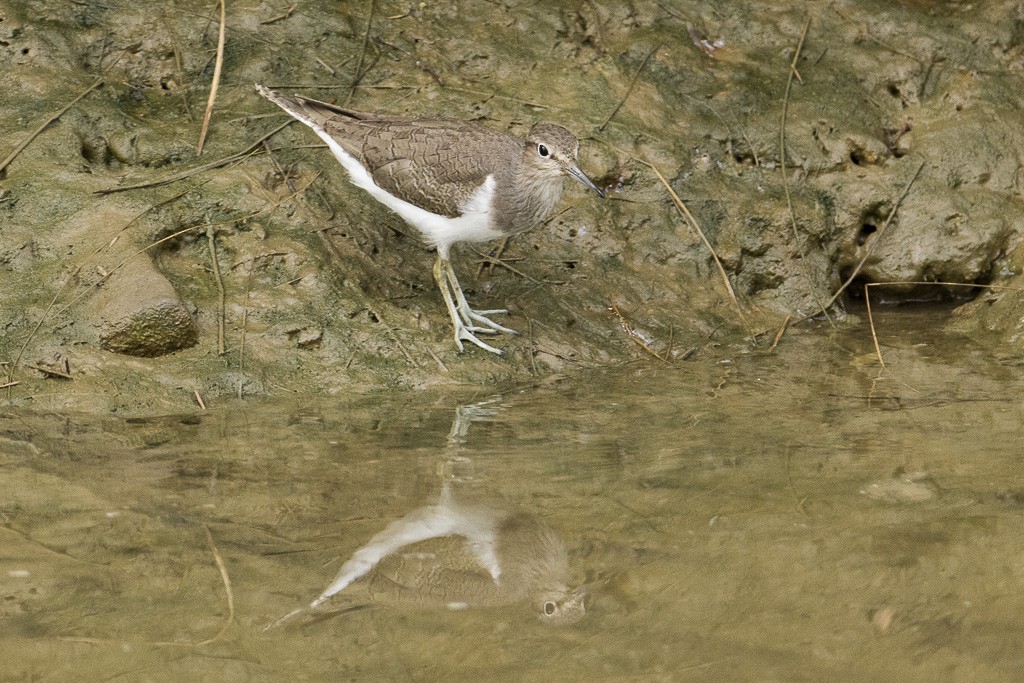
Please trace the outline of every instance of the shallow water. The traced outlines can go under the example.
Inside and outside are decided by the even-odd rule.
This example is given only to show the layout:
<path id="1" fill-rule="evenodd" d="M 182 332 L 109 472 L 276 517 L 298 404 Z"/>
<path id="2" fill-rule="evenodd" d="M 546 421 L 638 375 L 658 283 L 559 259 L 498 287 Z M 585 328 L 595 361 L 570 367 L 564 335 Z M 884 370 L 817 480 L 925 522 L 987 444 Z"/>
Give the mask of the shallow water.
<path id="1" fill-rule="evenodd" d="M 530 679 L 780 680 L 843 679 L 1010 679 L 1022 670 L 1024 555 L 1021 357 L 995 358 L 959 339 L 932 335 L 934 313 L 889 314 L 880 326 L 887 369 L 880 371 L 865 330 L 790 332 L 776 351 L 704 349 L 683 363 L 638 362 L 624 368 L 495 393 L 429 392 L 342 399 L 244 400 L 194 415 L 131 419 L 0 412 L 0 598 L 0 678 L 17 680 Z M 264 629 L 319 596 L 348 558 L 386 528 L 405 529 L 454 508 L 474 511 L 461 528 L 492 536 L 501 577 L 456 535 L 403 545 L 321 607 Z M 572 624 L 552 624 L 525 576 L 530 571 L 584 598 L 586 613 Z"/>

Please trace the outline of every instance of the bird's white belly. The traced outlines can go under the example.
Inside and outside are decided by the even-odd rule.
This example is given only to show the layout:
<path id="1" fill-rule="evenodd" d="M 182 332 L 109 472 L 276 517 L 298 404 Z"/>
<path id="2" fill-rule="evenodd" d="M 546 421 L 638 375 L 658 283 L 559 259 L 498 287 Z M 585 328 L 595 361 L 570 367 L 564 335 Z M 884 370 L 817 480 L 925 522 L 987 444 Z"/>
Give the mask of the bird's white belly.
<path id="1" fill-rule="evenodd" d="M 478 242 L 500 238 L 504 234 L 492 227 L 491 215 L 495 188 L 494 176 L 488 176 L 464 205 L 460 216 L 452 218 L 432 213 L 394 195 L 377 185 L 364 166 L 344 149 L 325 131 L 317 126 L 311 125 L 314 130 L 327 144 L 335 156 L 348 172 L 353 184 L 365 190 L 420 231 L 427 242 L 437 247 L 439 254 L 444 258 L 448 258 L 448 253 L 452 244 L 463 241 Z"/>

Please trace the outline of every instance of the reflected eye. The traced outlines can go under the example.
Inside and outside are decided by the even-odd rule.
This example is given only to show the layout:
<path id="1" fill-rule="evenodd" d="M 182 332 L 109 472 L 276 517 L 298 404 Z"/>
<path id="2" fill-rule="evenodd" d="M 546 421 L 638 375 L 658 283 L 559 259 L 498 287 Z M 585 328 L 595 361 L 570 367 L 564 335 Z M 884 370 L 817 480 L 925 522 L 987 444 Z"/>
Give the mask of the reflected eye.
<path id="1" fill-rule="evenodd" d="M 543 608 L 545 615 L 550 616 L 556 612 L 557 608 L 556 603 L 549 601 L 544 603 Z"/>
<path id="2" fill-rule="evenodd" d="M 547 147 L 543 144 L 538 144 L 538 152 L 540 156 L 546 158 L 550 156 L 550 153 Z"/>

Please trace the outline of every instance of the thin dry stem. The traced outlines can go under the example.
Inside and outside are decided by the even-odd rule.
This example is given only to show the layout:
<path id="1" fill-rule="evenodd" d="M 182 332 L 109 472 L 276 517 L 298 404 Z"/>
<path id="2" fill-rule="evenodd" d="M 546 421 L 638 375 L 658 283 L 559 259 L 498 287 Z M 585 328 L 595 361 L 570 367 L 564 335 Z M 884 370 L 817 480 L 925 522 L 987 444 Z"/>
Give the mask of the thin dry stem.
<path id="1" fill-rule="evenodd" d="M 298 5 L 292 3 L 283 13 L 266 20 L 260 22 L 261 25 L 269 25 L 290 17 L 297 9 Z"/>
<path id="2" fill-rule="evenodd" d="M 219 266 L 217 259 L 215 236 L 212 225 L 207 224 L 206 229 L 206 235 L 211 259 L 211 263 L 218 291 L 218 355 L 222 355 L 226 354 L 225 339 L 226 299 L 225 289 Z"/>
<path id="3" fill-rule="evenodd" d="M 225 37 L 226 29 L 226 0 L 219 0 L 220 10 L 220 23 L 216 53 L 216 59 L 209 97 L 204 115 L 196 152 L 197 156 L 202 156 L 204 143 L 206 138 L 219 86 L 224 58 Z"/>
<path id="4" fill-rule="evenodd" d="M 530 275 L 518 269 L 511 265 L 506 261 L 498 258 L 487 255 L 475 249 L 471 250 L 481 258 L 481 266 L 489 265 L 494 266 L 499 266 L 534 283 L 556 284 L 557 285 L 566 284 L 566 281 L 557 281 L 541 280 Z"/>
<path id="5" fill-rule="evenodd" d="M 58 377 L 69 380 L 73 380 L 75 378 L 68 373 L 45 367 L 33 364 L 26 364 L 26 367 L 33 369 L 46 375 Z"/>
<path id="6" fill-rule="evenodd" d="M 499 259 L 507 247 L 511 238 L 510 236 L 505 236 L 496 248 L 491 252 L 490 257 L 495 259 Z M 485 268 L 489 270 L 489 272 L 493 272 L 494 264 L 482 260 L 478 267 L 477 276 L 480 276 L 483 272 Z"/>
<path id="7" fill-rule="evenodd" d="M 864 293 L 867 313 L 870 330 L 872 337 L 876 355 L 882 368 L 885 368 L 885 363 L 882 357 L 873 318 L 870 300 L 870 293 L 869 291 L 870 283 L 866 283 L 864 287 Z"/>
<path id="8" fill-rule="evenodd" d="M 172 35 L 172 47 L 175 63 L 176 76 L 178 89 L 180 93 L 185 112 L 190 122 L 194 122 L 195 118 L 189 103 L 187 85 L 185 79 L 180 49 L 179 48 L 179 37 L 173 28 L 168 22 L 169 29 Z"/>
<path id="9" fill-rule="evenodd" d="M 864 292 L 867 315 L 876 355 L 881 366 L 885 369 L 886 365 L 881 353 L 875 326 L 873 320 L 869 291 L 869 287 L 880 286 L 893 286 L 902 285 L 959 287 L 1024 292 L 1024 288 L 999 285 L 992 285 L 938 281 L 897 281 L 895 282 L 883 282 L 865 283 Z"/>
<path id="10" fill-rule="evenodd" d="M 539 372 L 536 361 L 537 349 L 533 329 L 533 319 L 527 316 L 528 333 L 530 346 L 530 359 L 532 372 L 534 376 L 538 376 Z"/>
<path id="11" fill-rule="evenodd" d="M 482 96 L 488 99 L 493 98 L 504 99 L 516 102 L 522 105 L 537 109 L 549 109 L 547 105 L 495 92 L 489 92 L 476 90 L 463 87 L 459 87 L 448 85 L 444 85 L 445 89 L 453 91 L 465 93 L 478 96 Z M 393 86 L 399 88 L 417 89 L 421 86 Z M 369 88 L 385 88 L 391 86 L 363 86 Z"/>
<path id="12" fill-rule="evenodd" d="M 225 623 L 220 632 L 213 637 L 201 642 L 197 645 L 205 645 L 213 642 L 221 637 L 231 625 L 234 621 L 235 610 L 233 590 L 228 572 L 225 564 L 208 527 L 204 525 L 205 535 L 224 585 L 228 609 L 228 616 Z"/>
<path id="13" fill-rule="evenodd" d="M 428 353 L 438 365 L 441 371 L 446 373 L 449 372 L 449 369 L 431 348 L 428 346 L 426 350 Z"/>
<path id="14" fill-rule="evenodd" d="M 244 373 L 244 360 L 248 307 L 248 303 L 250 295 L 251 285 L 256 259 L 252 257 L 249 261 L 249 267 L 246 279 L 246 286 L 243 301 L 243 305 L 239 346 L 239 371 Z"/>
<path id="15" fill-rule="evenodd" d="M 415 367 L 420 368 L 419 363 L 414 359 L 401 341 L 392 327 L 385 322 L 383 318 L 375 308 L 368 306 L 370 312 L 385 329 L 392 340 L 398 347 L 409 363 Z"/>
<path id="16" fill-rule="evenodd" d="M 154 646 L 176 646 L 199 647 L 211 644 L 220 639 L 234 623 L 235 608 L 233 591 L 229 575 L 225 564 L 208 527 L 203 525 L 207 541 L 212 553 L 225 589 L 228 611 L 228 615 L 223 626 L 213 637 L 197 642 L 188 642 L 166 641 L 150 643 Z"/>
<path id="17" fill-rule="evenodd" d="M 792 318 L 792 314 L 788 314 L 779 328 L 768 351 L 774 350 L 776 348 L 785 332 Z"/>

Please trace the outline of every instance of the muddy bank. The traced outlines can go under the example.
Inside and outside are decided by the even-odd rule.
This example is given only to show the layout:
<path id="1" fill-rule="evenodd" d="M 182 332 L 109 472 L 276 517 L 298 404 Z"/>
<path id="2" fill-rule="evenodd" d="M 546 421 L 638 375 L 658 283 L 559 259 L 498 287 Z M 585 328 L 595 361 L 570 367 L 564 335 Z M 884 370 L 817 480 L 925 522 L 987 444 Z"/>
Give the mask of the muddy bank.
<path id="1" fill-rule="evenodd" d="M 99 78 L 102 83 L 39 134 L 4 170 L 0 185 L 0 350 L 13 405 L 138 413 L 187 409 L 224 395 L 361 392 L 380 387 L 515 383 L 550 374 L 652 357 L 698 354 L 710 344 L 767 344 L 782 323 L 827 311 L 835 324 L 852 326 L 841 284 L 943 282 L 994 288 L 891 284 L 889 299 L 981 295 L 956 311 L 949 324 L 1006 353 L 1018 353 L 1021 318 L 1021 160 L 1024 149 L 1020 80 L 1024 72 L 1024 14 L 1000 5 L 842 2 L 804 12 L 761 3 L 569 3 L 523 8 L 511 3 L 413 4 L 371 3 L 228 6 L 221 82 L 202 156 L 195 151 L 214 67 L 219 19 L 213 3 L 131 3 L 116 1 L 57 10 L 45 2 L 0 2 L 0 48 L 7 86 L 0 94 L 2 156 Z M 473 301 L 484 308 L 507 306 L 519 335 L 494 342 L 509 352 L 501 358 L 473 349 L 459 355 L 429 270 L 433 257 L 400 219 L 367 200 L 307 130 L 294 124 L 267 138 L 286 119 L 251 88 L 255 81 L 368 110 L 448 115 L 522 133 L 540 119 L 566 124 L 582 139 L 581 165 L 611 196 L 602 202 L 569 185 L 560 212 L 545 226 L 507 244 L 456 247 L 455 265 Z M 656 166 L 696 217 L 735 289 L 742 316 L 725 291 L 710 252 L 644 161 Z M 201 173 L 179 174 L 229 158 Z"/>

